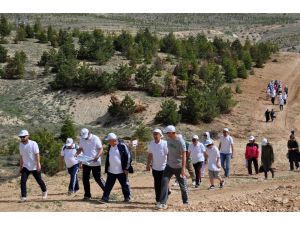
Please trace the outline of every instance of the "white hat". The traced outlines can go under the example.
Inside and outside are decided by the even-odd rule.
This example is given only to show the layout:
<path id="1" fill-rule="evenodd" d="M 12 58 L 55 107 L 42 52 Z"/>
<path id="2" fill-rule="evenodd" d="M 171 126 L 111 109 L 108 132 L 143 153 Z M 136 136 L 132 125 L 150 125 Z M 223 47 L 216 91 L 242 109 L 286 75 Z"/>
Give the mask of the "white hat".
<path id="1" fill-rule="evenodd" d="M 118 139 L 116 134 L 113 133 L 109 133 L 105 139 L 105 140 L 109 141 L 107 140 L 117 140 Z"/>
<path id="2" fill-rule="evenodd" d="M 154 129 L 152 133 L 159 133 L 162 138 L 163 136 L 162 131 L 160 129 L 156 128 L 157 129 Z"/>
<path id="3" fill-rule="evenodd" d="M 73 139 L 71 138 L 67 138 L 65 146 L 66 145 L 68 147 L 72 146 L 73 143 Z"/>
<path id="4" fill-rule="evenodd" d="M 84 139 L 88 138 L 89 132 L 90 131 L 86 128 L 84 128 L 82 129 L 80 134 L 81 138 L 85 138 Z"/>
<path id="5" fill-rule="evenodd" d="M 170 125 L 166 127 L 163 132 L 166 133 L 172 133 L 176 132 L 176 130 L 175 126 L 171 125 Z"/>
<path id="6" fill-rule="evenodd" d="M 263 138 L 262 141 L 262 146 L 266 146 L 268 144 L 268 140 L 265 138 Z"/>
<path id="7" fill-rule="evenodd" d="M 197 139 L 198 140 L 199 139 L 198 135 L 194 135 L 193 134 L 192 139 Z"/>
<path id="8" fill-rule="evenodd" d="M 254 136 L 250 136 L 249 139 L 249 141 L 254 141 L 255 139 L 255 137 Z"/>
<path id="9" fill-rule="evenodd" d="M 26 130 L 22 130 L 20 131 L 18 136 L 21 137 L 30 135 L 28 134 L 30 133 Z"/>
<path id="10" fill-rule="evenodd" d="M 229 132 L 229 129 L 228 128 L 224 128 L 223 131 L 228 132 Z"/>
<path id="11" fill-rule="evenodd" d="M 214 143 L 212 139 L 210 139 L 205 142 L 205 146 L 212 145 Z"/>

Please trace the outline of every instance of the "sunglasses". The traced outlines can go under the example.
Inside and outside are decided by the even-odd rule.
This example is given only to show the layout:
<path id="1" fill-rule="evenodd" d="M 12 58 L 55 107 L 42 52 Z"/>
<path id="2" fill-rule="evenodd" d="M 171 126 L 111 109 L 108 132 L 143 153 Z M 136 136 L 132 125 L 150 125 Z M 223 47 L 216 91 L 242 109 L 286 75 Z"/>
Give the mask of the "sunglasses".
<path id="1" fill-rule="evenodd" d="M 196 139 L 192 139 L 192 142 L 196 142 L 198 140 Z"/>
<path id="2" fill-rule="evenodd" d="M 20 136 L 20 139 L 22 139 L 26 138 L 26 136 Z"/>

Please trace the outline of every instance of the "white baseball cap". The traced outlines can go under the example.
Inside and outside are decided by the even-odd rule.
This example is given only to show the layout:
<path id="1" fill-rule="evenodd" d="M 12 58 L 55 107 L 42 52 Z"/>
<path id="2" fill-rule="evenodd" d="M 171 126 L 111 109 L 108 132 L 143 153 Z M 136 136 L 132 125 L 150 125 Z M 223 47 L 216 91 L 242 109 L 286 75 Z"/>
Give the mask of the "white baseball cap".
<path id="1" fill-rule="evenodd" d="M 268 144 L 268 140 L 265 138 L 263 138 L 262 141 L 262 146 L 266 146 Z"/>
<path id="2" fill-rule="evenodd" d="M 154 129 L 152 133 L 159 133 L 162 138 L 163 136 L 162 131 L 160 129 L 156 128 L 157 129 Z"/>
<path id="3" fill-rule="evenodd" d="M 255 139 L 255 137 L 254 136 L 250 136 L 249 139 L 249 141 L 254 141 Z"/>
<path id="4" fill-rule="evenodd" d="M 30 133 L 26 130 L 22 130 L 20 131 L 18 136 L 21 137 L 30 135 L 28 134 Z"/>
<path id="5" fill-rule="evenodd" d="M 176 130 L 175 126 L 171 125 L 170 125 L 166 127 L 163 132 L 166 133 L 172 133 L 176 132 Z"/>
<path id="6" fill-rule="evenodd" d="M 212 145 L 214 143 L 212 139 L 210 139 L 205 142 L 205 146 Z"/>
<path id="7" fill-rule="evenodd" d="M 229 132 L 229 129 L 228 128 L 224 128 L 223 131 L 228 132 Z"/>
<path id="8" fill-rule="evenodd" d="M 105 139 L 105 140 L 109 141 L 107 140 L 117 140 L 118 139 L 116 134 L 113 133 L 109 133 Z"/>
<path id="9" fill-rule="evenodd" d="M 90 131 L 86 128 L 84 128 L 82 129 L 80 134 L 81 138 L 85 138 L 84 139 L 88 138 L 89 132 Z"/>
<path id="10" fill-rule="evenodd" d="M 72 138 L 67 138 L 65 145 L 68 147 L 72 146 L 72 145 L 74 142 Z"/>
<path id="11" fill-rule="evenodd" d="M 198 135 L 194 135 L 193 134 L 192 139 L 197 139 L 198 140 L 199 139 Z"/>

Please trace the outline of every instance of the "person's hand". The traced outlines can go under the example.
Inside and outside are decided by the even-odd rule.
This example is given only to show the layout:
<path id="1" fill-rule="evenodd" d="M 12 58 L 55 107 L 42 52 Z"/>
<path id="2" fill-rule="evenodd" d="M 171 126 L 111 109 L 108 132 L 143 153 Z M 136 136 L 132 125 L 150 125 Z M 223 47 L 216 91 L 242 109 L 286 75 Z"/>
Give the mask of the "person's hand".
<path id="1" fill-rule="evenodd" d="M 186 176 L 184 168 L 183 170 L 182 168 L 180 176 L 181 178 L 185 178 Z"/>
<path id="2" fill-rule="evenodd" d="M 150 165 L 147 165 L 146 167 L 146 171 L 150 171 Z"/>
<path id="3" fill-rule="evenodd" d="M 39 162 L 37 165 L 37 171 L 40 172 L 41 170 L 41 166 Z"/>
<path id="4" fill-rule="evenodd" d="M 125 175 L 128 176 L 128 170 L 124 170 Z"/>
<path id="5" fill-rule="evenodd" d="M 93 161 L 93 162 L 97 162 L 99 158 L 100 157 L 95 157 Z"/>
<path id="6" fill-rule="evenodd" d="M 217 163 L 217 168 L 220 169 L 221 167 L 220 163 Z"/>

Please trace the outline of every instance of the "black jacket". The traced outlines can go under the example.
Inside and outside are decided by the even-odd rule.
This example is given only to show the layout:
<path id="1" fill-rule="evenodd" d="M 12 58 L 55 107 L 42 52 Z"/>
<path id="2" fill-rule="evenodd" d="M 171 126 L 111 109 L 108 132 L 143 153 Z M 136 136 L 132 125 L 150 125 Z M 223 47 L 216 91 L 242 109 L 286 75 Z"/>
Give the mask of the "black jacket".
<path id="1" fill-rule="evenodd" d="M 129 173 L 133 173 L 133 169 L 131 165 L 132 160 L 131 155 L 127 147 L 124 143 L 118 143 L 118 145 L 117 146 L 120 153 L 121 159 L 121 165 L 123 170 L 128 170 Z M 111 146 L 109 144 L 108 146 L 108 152 L 106 157 L 105 168 L 105 173 L 108 173 L 109 163 L 109 154 Z"/>

